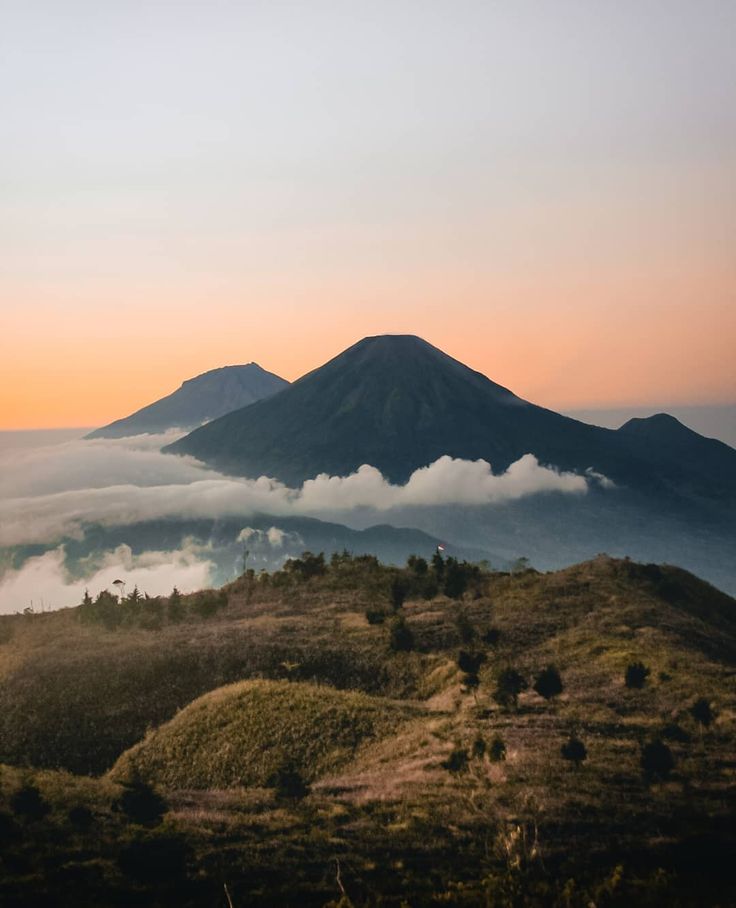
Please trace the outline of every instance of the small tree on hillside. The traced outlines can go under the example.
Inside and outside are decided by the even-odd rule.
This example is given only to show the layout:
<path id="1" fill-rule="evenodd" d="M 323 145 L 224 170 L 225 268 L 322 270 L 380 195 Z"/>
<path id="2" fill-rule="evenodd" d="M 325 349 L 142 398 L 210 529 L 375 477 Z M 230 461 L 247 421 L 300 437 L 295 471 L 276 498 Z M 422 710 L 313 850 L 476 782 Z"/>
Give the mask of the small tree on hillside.
<path id="1" fill-rule="evenodd" d="M 506 759 L 506 746 L 502 737 L 498 734 L 496 734 L 493 739 L 489 748 L 489 757 L 492 762 L 499 762 Z"/>
<path id="2" fill-rule="evenodd" d="M 155 826 L 160 824 L 167 809 L 166 801 L 146 782 L 138 778 L 134 778 L 127 782 L 123 783 L 124 790 L 118 801 L 118 807 L 132 823 L 147 826 Z"/>
<path id="3" fill-rule="evenodd" d="M 424 558 L 414 555 L 410 555 L 407 561 L 408 568 L 418 577 L 425 577 L 428 571 L 428 566 L 427 562 Z"/>
<path id="4" fill-rule="evenodd" d="M 461 598 L 467 587 L 467 575 L 462 565 L 454 557 L 449 557 L 445 563 L 444 586 L 444 594 L 450 598 L 457 599 Z"/>
<path id="5" fill-rule="evenodd" d="M 707 728 L 711 725 L 715 718 L 715 712 L 712 707 L 710 701 L 701 697 L 691 706 L 689 711 L 693 718 L 703 727 Z"/>
<path id="6" fill-rule="evenodd" d="M 408 592 L 408 585 L 405 579 L 400 576 L 395 576 L 391 581 L 389 592 L 389 597 L 392 608 L 397 611 L 403 606 Z"/>
<path id="7" fill-rule="evenodd" d="M 433 555 L 431 560 L 433 572 L 437 580 L 438 584 L 441 583 L 444 577 L 445 569 L 445 562 L 441 553 L 438 549 Z"/>
<path id="8" fill-rule="evenodd" d="M 561 694 L 563 690 L 563 684 L 558 669 L 553 665 L 548 665 L 536 678 L 533 688 L 540 696 L 549 701 L 551 699 Z"/>
<path id="9" fill-rule="evenodd" d="M 567 742 L 561 746 L 561 754 L 563 758 L 573 763 L 576 770 L 587 758 L 587 749 L 582 741 L 574 735 L 571 735 Z"/>
<path id="10" fill-rule="evenodd" d="M 390 629 L 389 642 L 391 650 L 398 652 L 404 652 L 411 651 L 414 646 L 414 637 L 403 616 L 397 614 L 392 621 Z"/>
<path id="11" fill-rule="evenodd" d="M 16 815 L 24 818 L 30 821 L 37 821 L 42 819 L 51 811 L 51 807 L 42 796 L 38 788 L 34 785 L 30 784 L 26 784 L 15 792 L 10 801 L 11 808 Z"/>
<path id="12" fill-rule="evenodd" d="M 640 764 L 646 779 L 651 780 L 655 778 L 664 779 L 668 778 L 674 767 L 675 762 L 670 748 L 658 738 L 642 746 Z"/>
<path id="13" fill-rule="evenodd" d="M 167 611 L 168 619 L 172 624 L 180 623 L 184 617 L 184 609 L 181 594 L 175 586 L 171 594 L 168 599 L 167 606 Z"/>
<path id="14" fill-rule="evenodd" d="M 518 708 L 518 696 L 528 688 L 528 682 L 517 670 L 511 667 L 507 667 L 501 671 L 498 676 L 496 686 L 492 695 L 494 700 L 505 709 Z"/>
<path id="15" fill-rule="evenodd" d="M 643 688 L 650 673 L 650 669 L 640 661 L 636 661 L 627 665 L 625 676 L 625 684 L 627 688 L 634 689 L 639 689 Z"/>

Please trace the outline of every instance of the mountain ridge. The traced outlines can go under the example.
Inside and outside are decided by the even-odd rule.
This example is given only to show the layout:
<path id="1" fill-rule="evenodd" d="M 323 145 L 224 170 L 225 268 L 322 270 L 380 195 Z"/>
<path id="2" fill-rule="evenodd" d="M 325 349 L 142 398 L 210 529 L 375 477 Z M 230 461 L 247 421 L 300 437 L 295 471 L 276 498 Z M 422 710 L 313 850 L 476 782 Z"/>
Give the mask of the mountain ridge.
<path id="1" fill-rule="evenodd" d="M 254 362 L 248 364 L 225 366 L 210 370 L 183 381 L 179 388 L 170 394 L 122 418 L 89 433 L 86 438 L 116 438 L 145 433 L 150 434 L 163 432 L 173 428 L 190 429 L 268 396 L 288 386 L 288 382 Z"/>

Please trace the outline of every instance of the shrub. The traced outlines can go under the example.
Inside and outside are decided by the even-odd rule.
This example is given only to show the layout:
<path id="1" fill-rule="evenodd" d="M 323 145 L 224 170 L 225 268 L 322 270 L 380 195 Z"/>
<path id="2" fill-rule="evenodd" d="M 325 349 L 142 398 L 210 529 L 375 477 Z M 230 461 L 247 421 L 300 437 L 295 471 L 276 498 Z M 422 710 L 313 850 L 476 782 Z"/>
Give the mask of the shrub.
<path id="1" fill-rule="evenodd" d="M 168 599 L 167 608 L 167 614 L 169 622 L 176 624 L 181 622 L 184 617 L 184 609 L 180 592 L 175 586 L 172 592 Z"/>
<path id="2" fill-rule="evenodd" d="M 629 664 L 626 669 L 625 678 L 625 684 L 627 688 L 636 689 L 640 689 L 644 687 L 646 680 L 650 673 L 650 669 L 641 662 L 637 661 Z"/>
<path id="3" fill-rule="evenodd" d="M 136 824 L 146 826 L 154 826 L 160 824 L 167 809 L 167 805 L 164 799 L 147 783 L 139 779 L 134 779 L 128 782 L 123 783 L 124 790 L 118 802 L 118 807 L 130 821 Z"/>
<path id="4" fill-rule="evenodd" d="M 469 762 L 469 755 L 467 749 L 456 747 L 449 755 L 447 759 L 441 763 L 443 768 L 455 774 L 463 772 L 467 770 Z"/>
<path id="5" fill-rule="evenodd" d="M 285 799 L 301 800 L 309 794 L 309 787 L 302 775 L 296 767 L 290 763 L 286 763 L 275 771 L 268 781 L 267 787 L 273 788 L 277 797 Z"/>
<path id="6" fill-rule="evenodd" d="M 472 643 L 476 636 L 476 631 L 463 609 L 459 609 L 455 616 L 455 626 L 460 642 L 464 644 Z"/>
<path id="7" fill-rule="evenodd" d="M 482 758 L 486 752 L 487 748 L 485 740 L 479 733 L 473 741 L 472 750 L 472 754 L 474 758 Z"/>
<path id="8" fill-rule="evenodd" d="M 496 687 L 492 695 L 494 700 L 501 706 L 506 709 L 512 708 L 516 709 L 518 705 L 518 695 L 528 688 L 528 682 L 516 669 L 508 667 L 502 670 L 497 679 Z"/>
<path id="9" fill-rule="evenodd" d="M 689 712 L 698 723 L 706 728 L 710 726 L 714 720 L 715 716 L 715 712 L 712 707 L 710 702 L 705 698 L 699 698 L 690 708 Z"/>
<path id="10" fill-rule="evenodd" d="M 505 743 L 502 737 L 498 734 L 496 734 L 491 743 L 489 750 L 489 757 L 492 762 L 500 762 L 506 760 L 506 752 L 507 752 Z"/>
<path id="11" fill-rule="evenodd" d="M 466 673 L 477 673 L 485 660 L 485 656 L 483 653 L 460 650 L 457 659 L 457 663 L 460 670 Z"/>
<path id="12" fill-rule="evenodd" d="M 587 758 L 587 749 L 582 741 L 574 735 L 571 735 L 567 742 L 561 746 L 561 754 L 563 758 L 571 762 L 577 769 Z"/>
<path id="13" fill-rule="evenodd" d="M 303 580 L 308 580 L 314 577 L 325 575 L 327 568 L 325 563 L 324 552 L 317 555 L 307 551 L 303 553 L 300 558 L 293 559 L 289 559 L 284 566 L 284 570 L 288 573 L 297 575 Z"/>
<path id="14" fill-rule="evenodd" d="M 399 576 L 395 576 L 391 581 L 389 591 L 389 600 L 394 611 L 398 611 L 404 604 L 408 591 L 408 585 L 405 579 Z"/>
<path id="15" fill-rule="evenodd" d="M 538 675 L 532 689 L 547 701 L 562 693 L 563 689 L 562 681 L 558 669 L 553 665 L 549 665 Z"/>
<path id="16" fill-rule="evenodd" d="M 670 748 L 659 739 L 655 739 L 642 747 L 640 762 L 645 778 L 657 778 L 664 779 L 668 778 L 675 765 L 675 761 Z"/>
<path id="17" fill-rule="evenodd" d="M 384 623 L 386 616 L 385 612 L 383 610 L 373 609 L 367 609 L 365 613 L 366 619 L 370 625 L 379 625 Z"/>
<path id="18" fill-rule="evenodd" d="M 501 635 L 500 629 L 493 627 L 488 627 L 483 633 L 481 637 L 482 641 L 486 644 L 493 647 L 498 645 Z"/>
<path id="19" fill-rule="evenodd" d="M 228 601 L 226 592 L 222 590 L 217 591 L 213 590 L 208 590 L 198 593 L 194 601 L 194 609 L 197 614 L 204 619 L 211 617 L 217 612 L 217 610 L 226 606 Z"/>
<path id="20" fill-rule="evenodd" d="M 688 743 L 692 740 L 690 734 L 677 723 L 670 723 L 663 728 L 662 733 L 663 738 L 681 743 Z"/>
<path id="21" fill-rule="evenodd" d="M 396 616 L 392 621 L 390 630 L 389 643 L 391 650 L 398 652 L 402 652 L 411 651 L 414 646 L 414 638 L 410 629 L 402 616 Z"/>
<path id="22" fill-rule="evenodd" d="M 451 557 L 446 560 L 444 579 L 444 593 L 450 598 L 457 599 L 461 598 L 467 588 L 468 582 L 467 572 L 464 570 L 464 566 L 459 564 L 457 559 Z"/>
<path id="23" fill-rule="evenodd" d="M 28 783 L 15 792 L 10 801 L 11 808 L 16 815 L 31 821 L 36 821 L 42 819 L 50 812 L 51 808 L 49 804 L 43 799 L 38 788 Z"/>
<path id="24" fill-rule="evenodd" d="M 424 558 L 414 555 L 410 555 L 407 561 L 408 568 L 418 577 L 424 577 L 428 571 L 428 566 L 427 562 Z"/>

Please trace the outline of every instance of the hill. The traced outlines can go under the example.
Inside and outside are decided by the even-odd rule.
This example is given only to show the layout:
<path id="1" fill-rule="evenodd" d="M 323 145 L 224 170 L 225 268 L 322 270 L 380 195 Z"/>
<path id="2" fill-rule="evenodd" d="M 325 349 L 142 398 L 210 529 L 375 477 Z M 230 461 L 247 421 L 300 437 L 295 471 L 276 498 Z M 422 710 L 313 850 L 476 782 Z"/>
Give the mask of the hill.
<path id="1" fill-rule="evenodd" d="M 88 434 L 86 438 L 117 438 L 141 434 L 152 434 L 161 433 L 173 428 L 190 429 L 259 400 L 270 396 L 288 386 L 288 382 L 265 370 L 255 363 L 224 367 L 209 371 L 186 381 L 173 393 L 127 416 Z"/>
<path id="2" fill-rule="evenodd" d="M 357 908 L 378 904 L 527 906 L 726 905 L 733 845 L 736 601 L 680 568 L 601 557 L 554 573 L 487 571 L 446 558 L 389 568 L 368 557 L 336 556 L 330 561 L 306 554 L 272 575 L 246 575 L 221 590 L 159 600 L 98 601 L 65 612 L 0 618 L 0 760 L 12 765 L 0 773 L 0 831 L 5 837 L 0 898 L 8 906 L 73 900 L 73 904 L 217 904 L 226 883 L 234 904 L 327 906 L 345 897 Z M 140 786 L 147 778 L 160 784 L 166 818 L 130 819 L 126 811 L 152 802 Z M 291 772 L 312 791 L 284 791 L 279 769 Z"/>
<path id="3" fill-rule="evenodd" d="M 470 369 L 414 335 L 367 337 L 293 384 L 280 395 L 233 412 L 198 429 L 166 448 L 168 452 L 190 454 L 226 472 L 254 477 L 267 474 L 295 486 L 320 473 L 347 475 L 365 463 L 375 466 L 392 482 L 405 482 L 413 471 L 445 455 L 471 460 L 486 459 L 498 473 L 529 452 L 545 464 L 580 473 L 592 469 L 619 483 L 654 496 L 695 496 L 713 500 L 736 496 L 736 451 L 723 444 L 699 436 L 699 451 L 712 450 L 722 468 L 715 479 L 708 468 L 709 460 L 693 456 L 682 462 L 656 420 L 644 434 L 629 430 L 615 431 L 585 424 L 525 401 L 481 374 Z"/>
<path id="4" fill-rule="evenodd" d="M 112 778 L 141 778 L 168 789 L 219 789 L 246 786 L 267 786 L 279 771 L 295 772 L 308 782 L 342 767 L 366 741 L 395 732 L 401 722 L 418 715 L 418 711 L 385 700 L 355 692 L 338 691 L 331 687 L 284 681 L 246 681 L 215 690 L 196 700 L 133 748 L 121 756 L 111 771 Z"/>

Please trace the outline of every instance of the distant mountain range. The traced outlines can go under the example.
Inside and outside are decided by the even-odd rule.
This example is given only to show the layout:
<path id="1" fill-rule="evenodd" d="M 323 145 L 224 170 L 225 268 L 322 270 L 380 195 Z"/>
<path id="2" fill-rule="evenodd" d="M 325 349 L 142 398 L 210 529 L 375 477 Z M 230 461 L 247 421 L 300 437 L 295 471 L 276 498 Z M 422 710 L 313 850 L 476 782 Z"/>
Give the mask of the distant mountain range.
<path id="1" fill-rule="evenodd" d="M 288 386 L 288 382 L 276 375 L 265 370 L 255 363 L 243 365 L 229 366 L 208 371 L 184 382 L 178 390 L 128 416 L 90 433 L 87 438 L 117 438 L 143 434 L 157 434 L 173 428 L 190 429 L 274 394 Z"/>
<path id="2" fill-rule="evenodd" d="M 498 473 L 525 454 L 532 453 L 544 464 L 581 473 L 593 470 L 622 485 L 658 497 L 675 497 L 723 503 L 736 500 L 736 451 L 721 442 L 700 436 L 666 414 L 630 421 L 617 431 L 592 426 L 529 403 L 415 336 L 382 336 L 366 338 L 272 397 L 227 414 L 198 429 L 165 449 L 171 453 L 190 454 L 226 473 L 254 477 L 266 474 L 296 486 L 320 473 L 347 475 L 366 463 L 378 468 L 391 482 L 405 482 L 412 472 L 444 455 L 471 460 L 486 459 Z"/>

